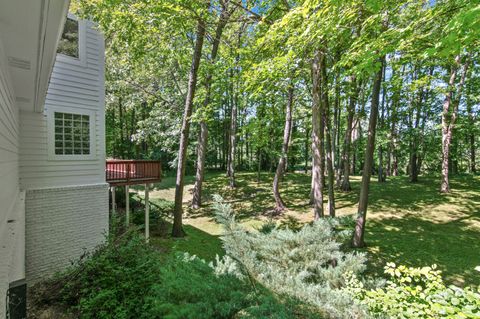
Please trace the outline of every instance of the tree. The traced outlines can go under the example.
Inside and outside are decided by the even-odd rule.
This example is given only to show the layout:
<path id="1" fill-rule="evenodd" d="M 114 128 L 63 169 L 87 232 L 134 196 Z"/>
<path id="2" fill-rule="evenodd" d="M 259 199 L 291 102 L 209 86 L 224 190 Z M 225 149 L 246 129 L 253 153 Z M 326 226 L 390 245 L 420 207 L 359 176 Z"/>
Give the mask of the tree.
<path id="1" fill-rule="evenodd" d="M 184 233 L 182 224 L 184 180 L 185 174 L 186 152 L 187 151 L 191 117 L 193 108 L 193 102 L 195 94 L 197 81 L 198 71 L 202 52 L 205 33 L 205 22 L 200 18 L 197 23 L 197 29 L 195 39 L 195 47 L 193 53 L 186 98 L 185 101 L 185 108 L 182 121 L 182 126 L 180 136 L 180 140 L 177 169 L 175 195 L 175 204 L 173 214 L 174 218 L 172 232 L 172 237 L 183 237 Z"/>
<path id="2" fill-rule="evenodd" d="M 214 68 L 223 31 L 228 22 L 229 19 L 234 10 L 228 8 L 229 1 L 220 1 L 221 10 L 214 36 L 212 40 L 212 47 L 209 61 L 211 65 L 207 72 L 208 72 L 204 83 L 205 89 L 205 95 L 202 108 L 204 112 L 208 112 L 208 108 L 210 104 L 212 94 L 211 90 Z M 192 208 L 197 209 L 201 206 L 202 200 L 202 187 L 205 171 L 205 158 L 207 150 L 208 136 L 208 129 L 206 120 L 202 118 L 200 122 L 200 130 L 197 149 L 197 164 L 193 194 L 192 204 Z"/>
<path id="3" fill-rule="evenodd" d="M 450 192 L 449 175 L 449 171 L 450 149 L 454 125 L 457 117 L 459 103 L 460 103 L 462 88 L 463 88 L 468 67 L 468 62 L 464 63 L 460 82 L 456 91 L 456 100 L 453 100 L 453 97 L 455 85 L 455 81 L 460 68 L 461 68 L 461 58 L 458 54 L 455 58 L 455 63 L 450 68 L 450 74 L 447 92 L 443 103 L 442 120 L 442 163 L 441 174 L 442 174 L 440 190 L 441 193 L 446 193 Z"/>
<path id="4" fill-rule="evenodd" d="M 343 163 L 343 176 L 341 188 L 344 191 L 351 191 L 350 178 L 351 156 L 351 149 L 352 133 L 354 116 L 355 110 L 355 106 L 357 102 L 358 96 L 358 90 L 357 85 L 356 78 L 353 74 L 350 78 L 350 95 L 348 104 L 347 109 L 347 121 L 345 133 L 344 146 L 342 159 Z"/>
<path id="5" fill-rule="evenodd" d="M 324 216 L 323 197 L 324 173 L 324 165 L 321 164 L 324 162 L 324 149 L 323 142 L 325 129 L 324 128 L 325 121 L 323 119 L 323 104 L 321 101 L 321 80 L 322 64 L 324 63 L 325 55 L 319 48 L 315 53 L 312 65 L 312 98 L 313 102 L 312 111 L 312 154 L 313 158 L 312 169 L 312 183 L 314 214 L 315 221 L 316 220 Z"/>
<path id="6" fill-rule="evenodd" d="M 373 84 L 369 123 L 368 134 L 368 139 L 365 153 L 365 157 L 363 169 L 361 187 L 358 208 L 358 215 L 355 226 L 355 229 L 352 241 L 352 246 L 357 248 L 365 246 L 364 237 L 368 200 L 370 181 L 373 163 L 373 155 L 375 147 L 375 139 L 379 105 L 380 91 L 382 79 L 384 63 L 384 58 L 382 57 L 379 61 L 379 69 L 376 73 Z"/>
<path id="7" fill-rule="evenodd" d="M 280 190 L 280 182 L 283 177 L 287 160 L 288 149 L 291 137 L 292 118 L 294 97 L 294 90 L 293 86 L 289 86 L 287 94 L 287 99 L 285 121 L 283 139 L 282 148 L 280 157 L 274 177 L 273 184 L 273 193 L 275 200 L 275 212 L 282 213 L 285 209 L 285 205 L 280 195 L 279 188 Z"/>

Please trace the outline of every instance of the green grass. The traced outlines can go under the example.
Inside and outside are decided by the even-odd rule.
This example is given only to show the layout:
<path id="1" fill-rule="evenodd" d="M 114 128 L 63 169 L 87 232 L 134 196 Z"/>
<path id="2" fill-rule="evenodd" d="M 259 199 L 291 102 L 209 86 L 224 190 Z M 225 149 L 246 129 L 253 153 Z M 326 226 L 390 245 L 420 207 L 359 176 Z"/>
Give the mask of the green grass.
<path id="1" fill-rule="evenodd" d="M 480 176 L 453 176 L 451 183 L 452 193 L 447 195 L 439 195 L 439 182 L 437 177 L 421 177 L 419 183 L 411 185 L 406 177 L 389 178 L 387 183 L 379 184 L 373 176 L 372 180 L 367 220 L 366 238 L 367 246 L 365 250 L 369 257 L 369 272 L 381 275 L 384 264 L 389 261 L 412 266 L 421 266 L 437 264 L 443 272 L 447 281 L 459 285 L 480 285 L 480 272 L 474 269 L 480 265 Z M 171 252 L 186 251 L 208 260 L 214 259 L 216 254 L 223 254 L 219 237 L 222 229 L 214 220 L 209 201 L 213 194 L 221 194 L 233 207 L 239 220 L 248 227 L 257 227 L 270 219 L 274 201 L 271 192 L 272 173 L 262 173 L 260 182 L 256 182 L 256 174 L 245 172 L 237 173 L 237 189 L 230 190 L 224 173 L 212 172 L 206 176 L 204 190 L 205 205 L 201 210 L 194 211 L 185 206 L 185 229 L 188 235 L 185 239 L 153 238 L 152 243 Z M 308 203 L 310 176 L 300 173 L 288 173 L 282 185 L 282 195 L 289 209 L 284 216 L 274 218 L 279 222 L 287 218 L 309 223 L 314 217 Z M 352 177 L 353 192 L 337 192 L 336 198 L 337 215 L 355 214 L 360 184 L 360 177 Z M 151 194 L 153 200 L 160 199 L 173 200 L 174 186 L 174 177 L 168 177 L 155 186 Z M 188 176 L 184 196 L 186 206 L 191 198 L 192 178 Z"/>
<path id="2" fill-rule="evenodd" d="M 196 255 L 200 258 L 208 261 L 215 260 L 216 255 L 223 256 L 224 253 L 219 236 L 212 235 L 193 226 L 189 225 L 185 225 L 184 230 L 189 235 L 183 238 L 174 239 L 169 236 L 152 236 L 150 242 L 155 246 L 166 251 L 167 254 L 172 254 L 186 252 L 192 255 Z M 168 225 L 171 226 L 170 222 Z"/>

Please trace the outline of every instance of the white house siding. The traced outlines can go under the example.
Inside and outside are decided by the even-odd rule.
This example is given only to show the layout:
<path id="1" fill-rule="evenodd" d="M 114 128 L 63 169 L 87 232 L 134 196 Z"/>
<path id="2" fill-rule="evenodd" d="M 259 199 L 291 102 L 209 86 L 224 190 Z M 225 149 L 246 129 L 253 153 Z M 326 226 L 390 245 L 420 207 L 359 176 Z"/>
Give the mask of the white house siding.
<path id="1" fill-rule="evenodd" d="M 48 153 L 47 118 L 45 114 L 24 111 L 20 113 L 21 130 L 20 165 L 20 185 L 22 189 L 45 188 L 63 186 L 73 186 L 85 184 L 105 183 L 105 144 L 104 79 L 104 46 L 103 38 L 92 26 L 91 22 L 86 22 L 86 40 L 83 44 L 85 49 L 85 60 L 79 62 L 73 58 L 62 56 L 57 56 L 51 77 L 45 104 L 46 111 L 53 108 L 60 111 L 73 109 L 91 111 L 95 112 L 94 126 L 90 128 L 95 130 L 95 145 L 94 150 L 95 158 L 91 160 L 49 160 Z"/>
<path id="2" fill-rule="evenodd" d="M 108 186 L 105 182 L 104 62 L 104 50 L 103 37 L 95 30 L 90 22 L 86 22 L 85 39 L 80 32 L 80 61 L 64 56 L 57 55 L 45 101 L 45 113 L 20 111 L 20 187 L 26 191 L 25 210 L 26 218 L 26 278 L 29 285 L 44 277 L 62 269 L 72 260 L 77 259 L 86 250 L 91 250 L 103 240 L 104 234 L 108 229 Z M 90 129 L 94 131 L 94 146 L 92 150 L 93 157 L 89 159 L 55 159 L 48 147 L 49 131 L 47 113 L 53 110 L 70 113 L 88 111 L 94 114 Z"/>
<path id="3" fill-rule="evenodd" d="M 24 252 L 24 242 L 21 236 L 23 233 L 24 211 L 22 207 L 23 199 L 20 195 L 19 186 L 18 162 L 19 156 L 18 144 L 19 138 L 19 119 L 18 110 L 16 105 L 3 46 L 0 38 L 0 244 L 0 318 L 5 317 L 5 297 L 9 282 L 19 279 L 23 276 L 23 259 L 22 252 Z"/>

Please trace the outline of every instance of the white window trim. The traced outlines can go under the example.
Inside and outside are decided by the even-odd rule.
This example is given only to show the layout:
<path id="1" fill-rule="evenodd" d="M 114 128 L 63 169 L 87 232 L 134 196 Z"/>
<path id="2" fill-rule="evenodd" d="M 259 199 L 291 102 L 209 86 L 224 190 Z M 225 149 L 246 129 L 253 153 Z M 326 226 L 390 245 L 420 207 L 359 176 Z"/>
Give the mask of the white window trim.
<path id="1" fill-rule="evenodd" d="M 57 53 L 56 59 L 59 61 L 84 67 L 88 66 L 87 65 L 86 39 L 86 20 L 80 20 L 74 15 L 68 12 L 67 18 L 74 20 L 78 22 L 78 53 L 79 57 L 78 58 L 66 55 L 61 53 Z"/>
<path id="2" fill-rule="evenodd" d="M 47 130 L 48 138 L 47 136 L 48 150 L 48 160 L 52 161 L 75 160 L 95 160 L 99 157 L 97 156 L 96 143 L 96 112 L 91 110 L 73 108 L 63 107 L 53 107 L 49 106 L 45 111 L 47 118 Z M 90 154 L 86 155 L 63 155 L 55 154 L 55 124 L 54 113 L 56 112 L 65 113 L 69 113 L 81 115 L 89 115 L 89 123 L 90 127 L 89 131 L 90 137 Z"/>

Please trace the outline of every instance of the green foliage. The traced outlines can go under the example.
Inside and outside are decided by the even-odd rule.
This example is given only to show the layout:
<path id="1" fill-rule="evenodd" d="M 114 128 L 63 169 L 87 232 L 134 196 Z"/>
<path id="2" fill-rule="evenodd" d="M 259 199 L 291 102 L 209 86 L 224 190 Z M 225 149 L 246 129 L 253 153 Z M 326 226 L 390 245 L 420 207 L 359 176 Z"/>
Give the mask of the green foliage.
<path id="1" fill-rule="evenodd" d="M 385 268 L 385 273 L 389 279 L 385 286 L 374 289 L 364 289 L 364 285 L 353 274 L 347 274 L 348 285 L 352 292 L 369 310 L 376 317 L 382 318 L 386 316 L 393 318 L 476 318 L 480 318 L 480 287 L 476 289 L 470 288 L 461 289 L 455 286 L 446 287 L 442 279 L 440 270 L 436 270 L 436 266 L 419 268 L 409 268 L 401 265 L 397 267 L 394 263 L 389 263 Z"/>
<path id="2" fill-rule="evenodd" d="M 227 258 L 222 264 L 222 269 L 228 269 L 228 273 L 238 269 L 237 275 L 243 278 L 248 278 L 253 282 L 258 282 L 278 294 L 284 294 L 303 301 L 317 308 L 325 316 L 329 318 L 349 318 L 361 317 L 365 315 L 361 307 L 357 306 L 348 292 L 344 290 L 345 282 L 343 274 L 347 272 L 358 274 L 365 269 L 365 256 L 361 254 L 345 253 L 340 250 L 341 244 L 338 240 L 342 240 L 351 235 L 351 231 L 345 232 L 335 232 L 333 227 L 339 224 L 334 220 L 319 220 L 310 225 L 306 225 L 297 231 L 289 229 L 274 229 L 269 232 L 248 232 L 235 222 L 234 214 L 230 206 L 224 203 L 219 196 L 215 196 L 215 207 L 217 214 L 217 220 L 225 227 L 225 233 L 222 238 Z"/>
<path id="3" fill-rule="evenodd" d="M 307 306 L 289 297 L 278 296 L 259 286 L 252 287 L 251 283 L 226 272 L 214 271 L 222 265 L 209 264 L 195 256 L 184 254 L 170 255 L 165 258 L 151 246 L 145 243 L 144 238 L 135 232 L 128 232 L 116 238 L 110 237 L 108 241 L 91 254 L 83 258 L 53 280 L 42 284 L 47 286 L 41 300 L 50 305 L 57 303 L 65 305 L 70 312 L 81 318 L 163 318 L 176 319 L 268 318 L 272 317 L 288 319 L 301 318 L 319 318 L 318 314 Z"/>
<path id="4" fill-rule="evenodd" d="M 294 314 L 298 307 L 288 299 L 281 301 L 263 288 L 254 291 L 246 281 L 241 281 L 231 274 L 221 274 L 212 272 L 212 267 L 196 257 L 186 254 L 182 258 L 178 257 L 165 264 L 161 271 L 162 282 L 157 284 L 153 285 L 151 294 L 145 300 L 144 308 L 146 312 L 142 318 L 193 318 L 197 319 L 224 318 L 268 318 L 273 315 L 277 318 L 297 318 Z M 304 317 L 310 317 L 307 310 Z"/>
<path id="5" fill-rule="evenodd" d="M 184 258 L 177 258 L 165 264 L 160 271 L 160 277 L 163 281 L 153 284 L 151 294 L 146 297 L 144 308 L 149 315 L 144 314 L 143 318 L 222 318 L 231 318 L 235 313 L 248 306 L 251 298 L 248 291 L 248 287 L 243 284 L 235 277 L 228 275 L 218 277 L 212 272 L 212 268 L 197 258 L 186 255 Z"/>
<path id="6" fill-rule="evenodd" d="M 62 290 L 64 302 L 80 313 L 82 318 L 133 318 L 142 316 L 143 310 L 139 305 L 143 304 L 143 298 L 150 293 L 152 284 L 159 279 L 158 274 L 163 267 L 157 254 L 145 244 L 145 239 L 131 232 L 117 239 L 110 238 L 108 242 L 102 246 L 90 256 L 82 260 L 62 276 L 67 278 L 66 283 Z"/>

